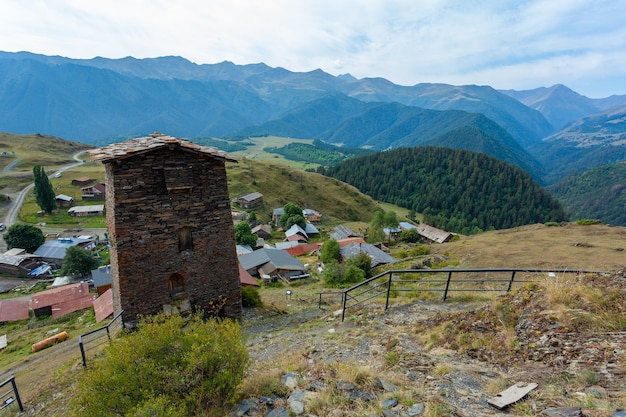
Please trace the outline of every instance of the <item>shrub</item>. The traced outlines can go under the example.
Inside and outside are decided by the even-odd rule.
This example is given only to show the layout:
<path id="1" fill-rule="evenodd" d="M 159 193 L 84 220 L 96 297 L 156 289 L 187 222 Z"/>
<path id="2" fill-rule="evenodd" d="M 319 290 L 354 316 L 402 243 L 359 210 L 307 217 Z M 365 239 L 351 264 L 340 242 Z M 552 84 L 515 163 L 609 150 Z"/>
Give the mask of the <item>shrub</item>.
<path id="1" fill-rule="evenodd" d="M 212 319 L 206 321 L 198 314 L 186 320 L 179 315 L 167 316 L 160 314 L 153 317 L 142 319 L 137 331 L 119 338 L 86 370 L 78 377 L 76 393 L 71 400 L 71 413 L 76 416 L 127 416 L 214 415 L 223 415 L 220 410 L 235 397 L 237 387 L 245 375 L 249 358 L 239 324 L 235 321 Z"/>
<path id="2" fill-rule="evenodd" d="M 326 264 L 323 274 L 323 278 L 326 286 L 338 288 L 345 287 L 346 285 L 356 283 L 362 281 L 365 277 L 365 272 L 356 266 L 354 265 L 343 265 L 336 262 L 333 262 Z"/>
<path id="3" fill-rule="evenodd" d="M 253 287 L 245 286 L 247 287 L 242 287 L 242 305 L 245 307 L 259 307 L 263 305 L 262 301 L 260 297 L 260 294 L 257 288 Z"/>
<path id="4" fill-rule="evenodd" d="M 575 222 L 579 225 L 590 225 L 599 224 L 603 223 L 599 220 L 597 219 L 579 219 Z"/>
<path id="5" fill-rule="evenodd" d="M 427 245 L 419 245 L 412 248 L 411 247 L 410 254 L 412 256 L 419 256 L 428 255 L 430 252 L 430 247 Z"/>

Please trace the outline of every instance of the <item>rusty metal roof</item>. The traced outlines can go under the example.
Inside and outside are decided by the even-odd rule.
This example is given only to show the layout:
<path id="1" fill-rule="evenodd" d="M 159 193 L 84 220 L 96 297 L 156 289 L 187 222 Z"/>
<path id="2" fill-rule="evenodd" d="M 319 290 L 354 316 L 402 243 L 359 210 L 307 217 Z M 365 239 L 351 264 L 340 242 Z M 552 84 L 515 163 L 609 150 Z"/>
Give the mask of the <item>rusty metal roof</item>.
<path id="1" fill-rule="evenodd" d="M 12 321 L 27 319 L 29 316 L 29 308 L 30 300 L 2 300 L 0 303 L 0 323 Z"/>
<path id="2" fill-rule="evenodd" d="M 180 148 L 184 150 L 203 154 L 233 162 L 237 162 L 236 159 L 225 152 L 213 147 L 200 145 L 185 139 L 178 138 L 166 135 L 156 131 L 149 136 L 134 139 L 124 142 L 112 144 L 96 149 L 88 151 L 92 160 L 105 162 L 111 160 L 122 159 L 159 149 L 167 147 L 171 149 Z"/>

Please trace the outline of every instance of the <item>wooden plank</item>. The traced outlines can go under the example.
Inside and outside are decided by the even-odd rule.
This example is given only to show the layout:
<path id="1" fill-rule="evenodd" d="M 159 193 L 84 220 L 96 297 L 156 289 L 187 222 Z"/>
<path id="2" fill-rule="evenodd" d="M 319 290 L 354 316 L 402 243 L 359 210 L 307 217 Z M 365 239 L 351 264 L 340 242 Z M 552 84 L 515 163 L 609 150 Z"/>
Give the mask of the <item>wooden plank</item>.
<path id="1" fill-rule="evenodd" d="M 7 347 L 8 343 L 7 342 L 7 335 L 4 335 L 0 336 L 0 350 L 2 350 Z"/>
<path id="2" fill-rule="evenodd" d="M 534 383 L 519 382 L 512 386 L 501 392 L 494 397 L 488 400 L 489 404 L 499 409 L 501 409 L 519 400 L 529 393 L 532 390 L 538 386 L 538 384 Z"/>

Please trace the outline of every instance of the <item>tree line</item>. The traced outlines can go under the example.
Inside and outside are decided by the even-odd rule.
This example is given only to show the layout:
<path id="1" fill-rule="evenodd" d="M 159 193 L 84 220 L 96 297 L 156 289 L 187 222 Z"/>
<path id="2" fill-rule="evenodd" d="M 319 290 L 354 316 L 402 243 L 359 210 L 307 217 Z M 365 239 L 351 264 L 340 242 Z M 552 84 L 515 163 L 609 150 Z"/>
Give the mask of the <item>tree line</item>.
<path id="1" fill-rule="evenodd" d="M 396 149 L 346 160 L 334 166 L 323 169 L 322 173 L 348 183 L 375 199 L 391 203 L 424 214 L 424 221 L 436 227 L 457 233 L 470 234 L 488 230 L 511 228 L 525 224 L 566 221 L 567 217 L 561 205 L 526 172 L 517 167 L 483 154 L 463 150 L 438 147 L 414 147 Z"/>

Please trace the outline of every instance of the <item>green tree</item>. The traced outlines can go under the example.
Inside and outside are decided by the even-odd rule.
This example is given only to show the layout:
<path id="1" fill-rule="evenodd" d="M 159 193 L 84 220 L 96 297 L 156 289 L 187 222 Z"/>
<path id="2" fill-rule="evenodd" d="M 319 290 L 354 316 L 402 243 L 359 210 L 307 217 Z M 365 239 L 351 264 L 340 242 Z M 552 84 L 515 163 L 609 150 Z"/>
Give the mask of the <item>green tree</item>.
<path id="1" fill-rule="evenodd" d="M 241 245 L 248 245 L 252 247 L 256 246 L 257 238 L 258 237 L 251 232 L 251 228 L 249 223 L 243 221 L 236 224 L 234 228 L 235 230 L 235 238 L 236 244 Z"/>
<path id="2" fill-rule="evenodd" d="M 92 256 L 90 252 L 77 246 L 72 246 L 67 248 L 64 258 L 63 265 L 60 272 L 64 275 L 72 275 L 79 274 L 82 276 L 89 274 L 91 270 L 93 270 L 97 268 L 99 264 L 98 260 Z"/>
<path id="3" fill-rule="evenodd" d="M 42 231 L 38 227 L 25 223 L 16 223 L 8 228 L 3 237 L 8 249 L 17 248 L 25 249 L 27 252 L 32 253 L 41 245 L 46 241 Z"/>
<path id="4" fill-rule="evenodd" d="M 47 176 L 43 167 L 39 165 L 35 165 L 33 168 L 34 186 L 34 191 L 36 202 L 41 209 L 48 214 L 57 208 L 56 201 L 56 197 L 52 186 L 48 177 Z"/>
<path id="5" fill-rule="evenodd" d="M 397 228 L 399 224 L 396 213 L 393 211 L 389 211 L 384 214 L 383 219 L 383 226 L 389 228 Z"/>
<path id="6" fill-rule="evenodd" d="M 75 391 L 70 403 L 71 415 L 84 417 L 119 416 L 172 416 L 227 415 L 226 403 L 235 399 L 237 387 L 246 375 L 249 359 L 240 325 L 234 320 L 205 319 L 200 315 L 195 315 L 188 319 L 175 315 L 167 316 L 161 314 L 142 319 L 136 331 L 122 336 L 88 367 L 79 374 Z"/>
<path id="7" fill-rule="evenodd" d="M 320 251 L 320 260 L 324 263 L 335 261 L 340 261 L 340 249 L 339 245 L 337 241 L 333 239 L 329 239 L 321 246 Z"/>
<path id="8" fill-rule="evenodd" d="M 415 229 L 406 229 L 408 230 L 403 230 L 400 234 L 400 241 L 411 243 L 415 243 L 420 241 L 421 237 L 417 230 Z"/>
<path id="9" fill-rule="evenodd" d="M 293 224 L 297 224 L 299 226 L 304 229 L 306 226 L 306 221 L 304 217 L 303 212 L 301 207 L 293 203 L 286 203 L 283 209 L 283 213 L 280 218 L 279 221 L 282 227 L 286 229 L 290 228 Z"/>
<path id="10" fill-rule="evenodd" d="M 352 265 L 358 268 L 364 272 L 364 278 L 367 278 L 371 276 L 371 268 L 372 270 L 371 264 L 372 260 L 368 254 L 364 252 L 360 252 L 360 253 L 354 256 L 350 257 L 347 261 L 347 265 Z"/>

